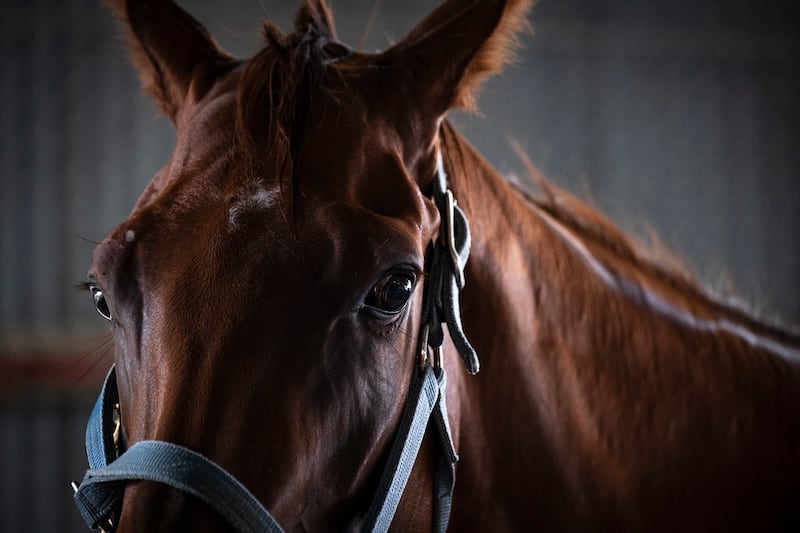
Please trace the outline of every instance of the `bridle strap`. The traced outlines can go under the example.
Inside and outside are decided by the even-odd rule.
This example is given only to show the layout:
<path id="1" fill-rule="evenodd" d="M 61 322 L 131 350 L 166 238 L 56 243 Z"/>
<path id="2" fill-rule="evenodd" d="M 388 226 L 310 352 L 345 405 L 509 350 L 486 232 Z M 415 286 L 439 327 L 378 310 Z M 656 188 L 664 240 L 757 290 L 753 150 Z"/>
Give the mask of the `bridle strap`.
<path id="1" fill-rule="evenodd" d="M 373 502 L 366 516 L 362 531 L 388 531 L 419 451 L 430 419 L 434 419 L 437 430 L 437 435 L 442 445 L 439 461 L 443 461 L 447 466 L 441 480 L 437 467 L 436 486 L 435 523 L 439 525 L 438 531 L 444 531 L 449 520 L 454 476 L 454 464 L 457 459 L 453 446 L 446 410 L 445 398 L 446 376 L 444 369 L 434 369 L 428 365 L 422 373 L 415 371 L 412 380 L 409 396 L 401 421 Z"/>
<path id="2" fill-rule="evenodd" d="M 113 529 L 114 525 L 109 518 L 120 508 L 126 482 L 133 480 L 142 480 L 160 482 L 192 495 L 204 502 L 240 532 L 276 532 L 283 531 L 272 516 L 244 486 L 226 471 L 204 456 L 187 448 L 162 441 L 140 441 L 118 457 L 113 434 L 114 413 L 118 399 L 115 370 L 112 365 L 90 416 L 86 433 L 86 449 L 90 467 L 74 496 L 75 502 L 89 528 Z"/>
<path id="3" fill-rule="evenodd" d="M 108 466 L 87 471 L 75 497 L 78 506 L 90 527 L 97 527 L 121 498 L 126 482 L 133 480 L 152 481 L 165 484 L 191 495 L 204 502 L 236 530 L 245 533 L 279 533 L 283 531 L 272 516 L 262 505 L 254 495 L 229 473 L 204 456 L 184 447 L 161 441 L 139 441 Z"/>
<path id="4" fill-rule="evenodd" d="M 449 334 L 467 369 L 470 374 L 477 374 L 480 368 L 480 364 L 476 351 L 466 337 L 461 320 L 459 297 L 465 282 L 464 271 L 470 253 L 471 239 L 468 222 L 447 186 L 447 177 L 440 151 L 437 158 L 437 170 L 432 186 L 432 198 L 438 209 L 441 217 L 440 234 L 437 242 L 431 251 L 431 265 L 427 268 L 430 273 L 427 283 L 422 322 L 430 331 L 429 345 L 435 349 L 440 347 L 443 341 L 442 323 L 447 324 Z"/>
<path id="5" fill-rule="evenodd" d="M 161 441 L 140 441 L 115 459 L 113 436 L 106 422 L 112 419 L 117 390 L 115 373 L 112 366 L 91 416 L 87 429 L 86 446 L 91 468 L 86 473 L 74 496 L 75 501 L 89 528 L 114 528 L 107 520 L 121 502 L 126 482 L 136 480 L 160 482 L 196 497 L 205 503 L 238 531 L 279 533 L 283 531 L 275 519 L 248 489 L 221 467 L 206 457 L 185 447 Z M 362 530 L 366 532 L 388 530 L 402 496 L 431 418 L 441 445 L 436 476 L 435 523 L 440 531 L 445 531 L 449 518 L 454 480 L 454 463 L 457 458 L 454 450 L 447 416 L 445 400 L 446 375 L 443 369 L 434 369 L 429 366 L 422 372 L 414 371 L 407 403 L 374 500 L 368 512 Z"/>
<path id="6" fill-rule="evenodd" d="M 117 456 L 116 444 L 113 439 L 114 425 L 114 415 L 116 407 L 119 401 L 116 376 L 113 364 L 106 377 L 100 394 L 94 406 L 87 425 L 85 440 L 88 461 L 90 468 L 101 468 L 115 460 Z"/>
<path id="7" fill-rule="evenodd" d="M 118 458 L 117 447 L 114 441 L 114 418 L 118 403 L 118 393 L 115 369 L 113 364 L 104 381 L 101 391 L 90 415 L 87 425 L 85 439 L 85 444 L 89 468 L 87 474 L 92 471 L 98 471 L 113 463 Z M 121 500 L 124 487 L 117 491 L 110 491 L 105 494 L 99 494 L 86 490 L 83 481 L 80 486 L 75 488 L 74 498 L 77 506 L 88 526 L 92 529 L 100 528 L 104 530 L 113 528 L 112 516 L 117 509 Z"/>

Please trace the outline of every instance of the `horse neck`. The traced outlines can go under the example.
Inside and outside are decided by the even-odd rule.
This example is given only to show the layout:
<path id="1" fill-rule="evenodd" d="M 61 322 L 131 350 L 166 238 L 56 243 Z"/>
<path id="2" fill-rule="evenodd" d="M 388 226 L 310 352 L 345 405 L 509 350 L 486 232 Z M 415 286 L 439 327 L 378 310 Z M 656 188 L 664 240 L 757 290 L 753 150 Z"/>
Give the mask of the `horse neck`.
<path id="1" fill-rule="evenodd" d="M 693 469 L 700 469 L 714 479 L 717 470 L 761 460 L 759 454 L 795 459 L 800 440 L 800 341 L 715 302 L 692 284 L 637 259 L 626 247 L 581 234 L 580 229 L 544 205 L 538 206 L 510 185 L 449 127 L 444 128 L 442 145 L 452 188 L 471 225 L 473 242 L 461 304 L 465 330 L 481 358 L 481 374 L 458 379 L 457 429 L 463 458 L 459 468 L 463 499 L 468 501 L 484 487 L 493 484 L 491 501 L 513 501 L 526 484 L 550 487 L 537 503 L 519 503 L 522 509 L 567 508 L 596 494 L 608 494 L 609 503 L 628 502 L 635 509 L 636 489 L 648 474 L 655 479 L 691 478 Z M 696 453 L 699 443 L 717 451 L 710 456 Z M 484 465 L 481 472 L 470 470 L 470 464 Z"/>

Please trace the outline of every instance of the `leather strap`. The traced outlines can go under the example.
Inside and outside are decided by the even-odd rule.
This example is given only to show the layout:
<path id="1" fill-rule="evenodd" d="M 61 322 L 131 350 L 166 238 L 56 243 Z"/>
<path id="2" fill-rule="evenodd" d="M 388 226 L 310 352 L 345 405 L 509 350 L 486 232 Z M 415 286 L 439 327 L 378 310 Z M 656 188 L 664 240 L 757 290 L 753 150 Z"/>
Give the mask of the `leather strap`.
<path id="1" fill-rule="evenodd" d="M 88 461 L 90 468 L 99 468 L 105 466 L 114 460 L 117 456 L 116 447 L 113 439 L 114 425 L 114 410 L 119 400 L 114 367 L 112 366 L 105 379 L 103 387 L 94 406 L 87 425 L 85 440 Z"/>
<path id="2" fill-rule="evenodd" d="M 436 176 L 433 183 L 432 197 L 438 208 L 442 221 L 438 242 L 432 251 L 429 285 L 422 324 L 428 324 L 432 331 L 440 329 L 442 323 L 446 323 L 451 338 L 463 360 L 469 373 L 475 375 L 480 369 L 480 363 L 476 352 L 467 338 L 462 325 L 459 300 L 460 292 L 464 285 L 464 269 L 470 254 L 471 237 L 466 217 L 455 201 L 451 192 L 447 187 L 447 179 L 441 155 L 439 153 Z M 443 336 L 438 334 L 432 341 L 441 344 Z M 439 345 L 430 344 L 435 348 Z"/>
<path id="3" fill-rule="evenodd" d="M 177 445 L 161 441 L 139 441 L 117 459 L 106 466 L 88 470 L 75 496 L 76 504 L 90 529 L 100 526 L 114 507 L 121 501 L 126 483 L 132 480 L 143 480 L 163 483 L 189 494 L 201 500 L 228 522 L 235 530 L 245 533 L 257 533 L 261 532 L 278 533 L 283 532 L 273 517 L 243 485 L 226 471 L 203 455 Z"/>
<path id="4" fill-rule="evenodd" d="M 444 400 L 444 389 L 446 385 L 446 376 L 443 369 L 435 370 L 429 366 L 421 373 L 415 372 L 405 409 L 401 421 L 373 502 L 366 516 L 362 531 L 387 531 L 393 519 L 420 448 L 430 419 L 432 415 L 439 429 L 438 436 L 449 440 L 442 450 L 453 450 Z M 444 531 L 449 519 L 450 499 L 452 495 L 452 485 L 444 491 L 438 482 L 436 488 L 439 507 L 445 506 L 440 512 L 437 508 L 437 521 L 440 525 L 439 531 Z M 453 474 L 454 452 L 443 458 L 449 472 Z M 448 486 L 451 476 L 443 484 Z"/>

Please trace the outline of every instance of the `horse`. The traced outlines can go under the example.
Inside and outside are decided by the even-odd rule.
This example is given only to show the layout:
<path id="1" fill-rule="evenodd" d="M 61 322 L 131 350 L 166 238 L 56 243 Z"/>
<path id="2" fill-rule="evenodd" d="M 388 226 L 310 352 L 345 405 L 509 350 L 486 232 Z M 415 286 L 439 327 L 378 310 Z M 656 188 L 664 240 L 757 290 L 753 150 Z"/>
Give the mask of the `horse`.
<path id="1" fill-rule="evenodd" d="M 115 479 L 116 505 L 100 525 L 120 531 L 229 530 L 237 497 L 222 501 L 212 489 L 229 482 L 274 518 L 265 529 L 305 530 L 600 531 L 798 530 L 800 521 L 800 338 L 707 294 L 692 278 L 655 262 L 600 213 L 544 181 L 537 196 L 502 178 L 445 118 L 450 108 L 473 108 L 482 81 L 510 61 L 532 4 L 526 0 L 447 0 L 386 51 L 364 54 L 337 41 L 332 12 L 323 0 L 303 0 L 290 33 L 264 23 L 265 46 L 244 61 L 224 52 L 202 25 L 170 0 L 113 0 L 143 82 L 178 132 L 175 153 L 147 186 L 130 214 L 95 250 L 87 284 L 97 310 L 111 325 L 115 346 L 111 413 L 101 406 L 102 453 L 113 467 L 149 441 L 180 450 L 180 455 L 150 461 L 185 476 L 180 483 L 153 472 Z M 372 516 L 376 494 L 393 500 L 387 522 Z M 388 464 L 403 477 L 397 490 Z M 407 432 L 416 434 L 414 446 L 405 446 Z"/>

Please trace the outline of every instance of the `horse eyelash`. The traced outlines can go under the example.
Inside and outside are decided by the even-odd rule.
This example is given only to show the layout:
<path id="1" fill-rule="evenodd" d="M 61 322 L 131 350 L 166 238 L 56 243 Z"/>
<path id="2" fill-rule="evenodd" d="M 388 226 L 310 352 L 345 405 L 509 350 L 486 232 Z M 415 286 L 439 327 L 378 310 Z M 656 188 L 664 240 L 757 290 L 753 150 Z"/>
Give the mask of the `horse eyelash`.
<path id="1" fill-rule="evenodd" d="M 82 281 L 74 285 L 74 289 L 79 291 L 82 292 L 90 292 L 92 287 L 94 286 L 91 282 L 87 281 Z"/>

